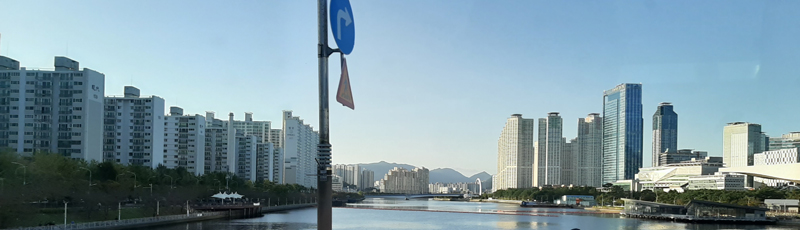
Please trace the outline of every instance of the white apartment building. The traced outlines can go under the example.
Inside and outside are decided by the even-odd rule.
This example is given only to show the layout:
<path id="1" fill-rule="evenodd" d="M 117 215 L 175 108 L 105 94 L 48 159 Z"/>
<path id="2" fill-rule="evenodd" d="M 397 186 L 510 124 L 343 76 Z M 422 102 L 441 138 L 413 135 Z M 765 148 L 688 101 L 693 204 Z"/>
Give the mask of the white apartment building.
<path id="1" fill-rule="evenodd" d="M 236 160 L 234 166 L 235 170 L 235 174 L 239 177 L 252 182 L 256 181 L 258 172 L 257 167 L 258 163 L 257 152 L 258 137 L 254 135 L 245 135 L 241 130 L 235 130 L 236 134 L 235 138 L 236 144 L 236 152 L 235 156 Z"/>
<path id="2" fill-rule="evenodd" d="M 204 173 L 217 172 L 234 173 L 236 142 L 234 141 L 235 134 L 228 131 L 233 131 L 233 129 L 229 129 L 228 124 L 233 124 L 230 122 L 225 122 L 215 118 L 215 112 L 206 112 L 205 148 L 204 169 Z M 231 112 L 229 119 L 233 120 L 233 115 Z"/>
<path id="3" fill-rule="evenodd" d="M 356 186 L 357 189 L 363 189 L 363 181 L 361 180 L 362 174 L 362 168 L 358 165 L 351 165 L 337 164 L 332 166 L 332 173 L 341 177 L 344 183 L 351 185 Z M 372 185 L 373 182 L 369 182 L 369 185 Z"/>
<path id="4" fill-rule="evenodd" d="M 103 161 L 103 124 L 104 74 L 87 68 L 80 69 L 78 62 L 65 57 L 54 57 L 54 69 L 30 69 L 20 66 L 19 61 L 0 55 L 0 147 L 7 147 L 24 156 L 30 156 L 35 152 L 54 152 L 70 158 L 91 161 Z"/>
<path id="5" fill-rule="evenodd" d="M 282 158 L 283 154 L 283 150 L 274 143 L 268 142 L 266 143 L 261 143 L 257 144 L 258 163 L 257 164 L 257 181 L 266 180 L 274 182 L 279 184 L 282 183 L 283 162 Z"/>
<path id="6" fill-rule="evenodd" d="M 199 176 L 204 174 L 205 158 L 205 127 L 206 123 L 205 119 L 202 115 L 196 114 L 192 115 L 184 114 L 182 108 L 174 106 L 170 108 L 170 113 L 165 117 L 164 140 L 164 148 L 163 152 L 164 156 L 163 164 L 168 168 L 174 168 L 183 167 L 189 172 Z"/>
<path id="7" fill-rule="evenodd" d="M 530 188 L 534 179 L 534 146 L 533 142 L 534 128 L 534 119 L 524 119 L 521 114 L 513 114 L 507 120 L 506 124 L 501 133 L 498 143 L 498 149 L 497 174 L 493 176 L 493 191 L 511 188 Z"/>
<path id="8" fill-rule="evenodd" d="M 562 133 L 563 121 L 558 112 L 550 112 L 548 118 L 539 118 L 538 141 L 538 145 L 534 164 L 536 168 L 535 171 L 536 175 L 533 183 L 534 186 L 553 185 L 562 185 L 562 149 L 564 145 L 563 137 Z"/>
<path id="9" fill-rule="evenodd" d="M 103 160 L 120 163 L 124 165 L 140 165 L 154 168 L 164 163 L 164 125 L 165 103 L 164 99 L 157 96 L 142 97 L 138 88 L 131 86 L 125 86 L 123 96 L 106 96 L 105 100 Z"/>
<path id="10" fill-rule="evenodd" d="M 316 173 L 316 166 L 317 146 L 319 143 L 319 135 L 309 124 L 304 124 L 302 119 L 292 116 L 292 111 L 283 111 L 283 124 L 282 131 L 283 137 L 281 138 L 284 155 L 284 168 L 285 166 L 283 181 L 284 184 L 298 184 L 303 186 L 312 188 L 317 186 Z"/>
<path id="11" fill-rule="evenodd" d="M 425 194 L 429 192 L 429 170 L 425 168 L 416 168 L 410 171 L 403 168 L 396 167 L 389 171 L 380 182 L 380 191 L 384 193 L 422 194 Z"/>

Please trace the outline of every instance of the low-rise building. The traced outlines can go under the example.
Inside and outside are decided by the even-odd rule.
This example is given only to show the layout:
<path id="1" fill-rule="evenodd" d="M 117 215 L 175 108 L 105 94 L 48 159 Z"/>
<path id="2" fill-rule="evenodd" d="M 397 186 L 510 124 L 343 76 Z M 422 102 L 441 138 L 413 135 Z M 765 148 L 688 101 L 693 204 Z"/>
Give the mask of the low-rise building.
<path id="1" fill-rule="evenodd" d="M 669 151 L 664 153 L 659 154 L 658 165 L 659 166 L 670 164 L 679 163 L 685 161 L 689 161 L 694 158 L 697 159 L 702 159 L 708 156 L 706 151 L 698 151 L 690 149 L 681 149 L 676 152 Z"/>
<path id="2" fill-rule="evenodd" d="M 561 199 L 556 200 L 556 204 L 570 205 L 583 206 L 595 206 L 596 204 L 594 197 L 595 196 L 583 195 L 565 195 L 560 198 Z"/>
<path id="3" fill-rule="evenodd" d="M 729 190 L 740 191 L 745 190 L 745 176 L 735 174 L 718 172 L 711 175 L 689 176 L 688 189 L 693 190 L 705 189 L 718 190 Z"/>
<path id="4" fill-rule="evenodd" d="M 636 177 L 641 185 L 641 189 L 646 190 L 650 190 L 661 189 L 665 191 L 674 190 L 681 192 L 688 185 L 690 176 L 712 175 L 717 172 L 723 167 L 722 157 L 706 157 L 702 159 L 694 159 L 687 161 L 655 167 L 645 168 L 641 168 Z"/>
<path id="5" fill-rule="evenodd" d="M 782 212 L 789 212 L 798 213 L 798 207 L 800 207 L 800 200 L 794 199 L 765 199 L 764 202 L 765 207 L 768 208 L 773 211 Z"/>

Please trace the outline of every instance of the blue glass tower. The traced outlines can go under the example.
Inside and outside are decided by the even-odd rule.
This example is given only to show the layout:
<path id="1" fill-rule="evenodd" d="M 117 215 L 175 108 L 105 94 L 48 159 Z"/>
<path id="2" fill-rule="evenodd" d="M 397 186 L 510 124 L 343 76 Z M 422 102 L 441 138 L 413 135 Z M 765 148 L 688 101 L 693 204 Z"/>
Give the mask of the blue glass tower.
<path id="1" fill-rule="evenodd" d="M 643 119 L 641 95 L 641 84 L 624 83 L 604 92 L 603 105 L 603 138 L 602 142 L 603 148 L 603 183 L 612 183 L 619 180 L 634 179 L 635 175 L 642 166 L 643 162 Z"/>
<path id="2" fill-rule="evenodd" d="M 659 166 L 664 163 L 659 162 L 659 155 L 662 153 L 669 152 L 673 153 L 678 151 L 677 150 L 678 115 L 674 112 L 673 105 L 667 102 L 663 102 L 658 106 L 653 118 L 653 125 L 652 162 L 652 166 Z"/>

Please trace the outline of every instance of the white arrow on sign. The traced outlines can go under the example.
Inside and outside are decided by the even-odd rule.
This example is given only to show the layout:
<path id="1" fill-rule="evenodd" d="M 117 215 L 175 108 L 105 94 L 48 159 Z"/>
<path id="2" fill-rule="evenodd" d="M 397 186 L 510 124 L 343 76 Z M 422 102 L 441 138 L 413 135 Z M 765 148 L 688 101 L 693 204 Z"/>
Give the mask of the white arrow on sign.
<path id="1" fill-rule="evenodd" d="M 341 20 L 344 19 L 345 21 L 345 26 L 349 26 L 352 22 L 352 18 L 350 17 L 349 13 L 346 8 L 344 10 L 340 9 L 337 13 L 337 39 L 341 39 L 341 28 L 342 28 L 341 24 Z"/>

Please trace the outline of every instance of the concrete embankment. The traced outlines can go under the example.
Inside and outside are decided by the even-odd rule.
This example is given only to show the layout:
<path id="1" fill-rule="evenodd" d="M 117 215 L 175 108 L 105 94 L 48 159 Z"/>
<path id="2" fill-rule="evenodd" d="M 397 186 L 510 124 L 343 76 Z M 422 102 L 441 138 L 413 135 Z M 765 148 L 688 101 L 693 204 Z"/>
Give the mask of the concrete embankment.
<path id="1" fill-rule="evenodd" d="M 62 225 L 42 226 L 38 227 L 16 228 L 19 230 L 45 230 L 80 229 L 110 229 L 114 230 L 133 229 L 193 222 L 217 219 L 232 219 L 239 218 L 244 215 L 241 210 L 233 211 L 226 210 L 224 211 L 193 213 L 188 215 L 184 214 L 143 218 L 116 220 L 92 222 L 81 223 Z M 266 213 L 277 212 L 314 207 L 317 204 L 295 204 L 293 205 L 284 205 L 278 206 L 262 207 L 261 212 Z"/>

